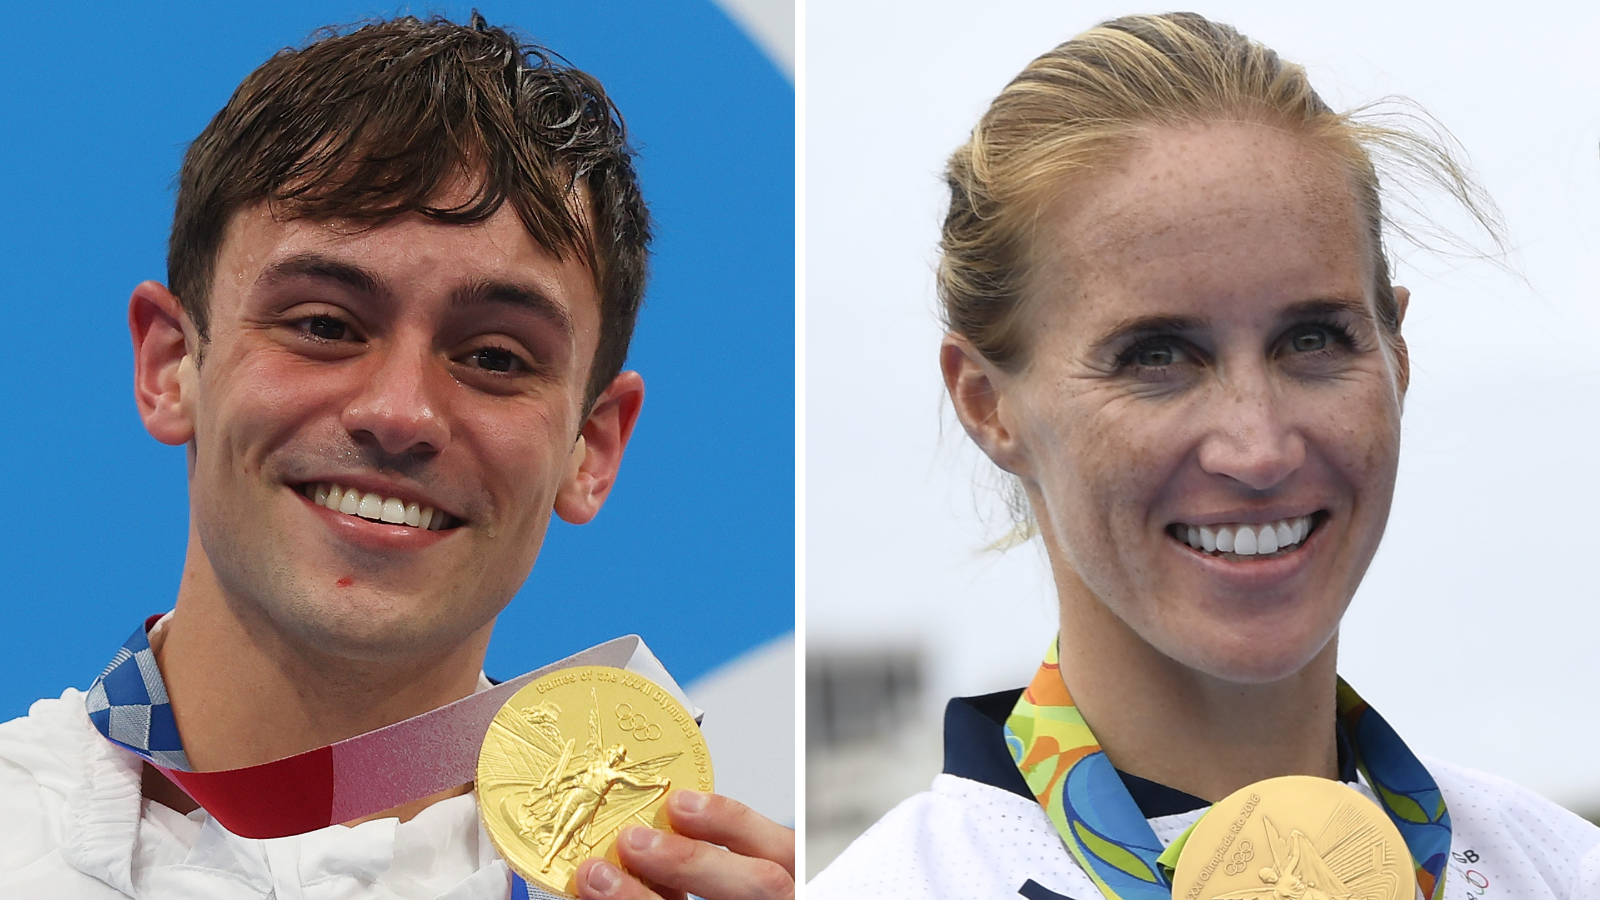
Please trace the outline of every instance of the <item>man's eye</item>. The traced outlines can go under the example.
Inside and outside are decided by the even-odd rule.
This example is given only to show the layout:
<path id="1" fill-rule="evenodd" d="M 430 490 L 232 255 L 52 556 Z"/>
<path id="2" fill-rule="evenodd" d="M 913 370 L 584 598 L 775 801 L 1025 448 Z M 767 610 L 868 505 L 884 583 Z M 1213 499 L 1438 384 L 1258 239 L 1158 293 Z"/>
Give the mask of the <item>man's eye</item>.
<path id="1" fill-rule="evenodd" d="M 509 372 L 516 368 L 519 361 L 515 355 L 509 351 L 499 348 L 488 347 L 478 349 L 472 352 L 469 358 L 478 367 L 489 371 L 500 372 Z"/>
<path id="2" fill-rule="evenodd" d="M 334 341 L 344 340 L 349 334 L 349 328 L 344 322 L 329 316 L 311 316 L 305 323 L 305 331 L 312 336 L 323 340 Z"/>

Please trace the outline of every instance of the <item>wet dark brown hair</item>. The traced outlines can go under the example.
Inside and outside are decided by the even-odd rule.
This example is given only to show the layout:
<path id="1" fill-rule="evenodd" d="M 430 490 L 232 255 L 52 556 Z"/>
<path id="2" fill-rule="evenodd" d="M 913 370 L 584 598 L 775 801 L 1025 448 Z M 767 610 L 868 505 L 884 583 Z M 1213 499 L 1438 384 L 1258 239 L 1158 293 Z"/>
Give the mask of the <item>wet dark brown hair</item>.
<path id="1" fill-rule="evenodd" d="M 317 33 L 303 48 L 282 50 L 249 75 L 188 149 L 182 167 L 168 257 L 168 281 L 204 341 L 208 335 L 208 296 L 226 225 L 242 207 L 265 200 L 279 217 L 347 220 L 372 226 L 411 212 L 452 224 L 482 222 L 509 200 L 533 239 L 563 260 L 576 253 L 592 270 L 600 299 L 601 333 L 586 389 L 591 402 L 624 365 L 647 276 L 649 216 L 639 190 L 623 120 L 598 81 L 543 47 L 527 43 L 474 13 L 470 25 L 410 17 Z M 476 192 L 458 205 L 434 206 L 442 192 L 466 176 Z"/>

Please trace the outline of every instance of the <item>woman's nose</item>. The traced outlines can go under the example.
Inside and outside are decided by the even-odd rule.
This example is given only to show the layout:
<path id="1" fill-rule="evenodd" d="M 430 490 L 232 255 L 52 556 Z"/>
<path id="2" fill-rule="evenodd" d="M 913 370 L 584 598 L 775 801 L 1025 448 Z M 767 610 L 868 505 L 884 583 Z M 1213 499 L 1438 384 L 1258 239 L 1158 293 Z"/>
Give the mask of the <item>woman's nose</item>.
<path id="1" fill-rule="evenodd" d="M 1199 463 L 1206 473 L 1226 477 L 1256 491 L 1269 490 L 1284 481 L 1305 463 L 1306 443 L 1288 404 L 1293 403 L 1261 373 L 1224 386 L 1209 414 L 1212 418 L 1199 451 Z"/>

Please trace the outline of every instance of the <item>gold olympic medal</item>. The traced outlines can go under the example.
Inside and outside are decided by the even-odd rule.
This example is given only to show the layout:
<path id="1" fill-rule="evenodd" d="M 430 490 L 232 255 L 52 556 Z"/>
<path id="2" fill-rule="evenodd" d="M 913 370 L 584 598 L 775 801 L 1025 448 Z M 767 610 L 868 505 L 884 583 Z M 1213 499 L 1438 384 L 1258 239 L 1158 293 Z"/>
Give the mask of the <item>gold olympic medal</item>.
<path id="1" fill-rule="evenodd" d="M 614 846 L 619 829 L 629 823 L 668 828 L 663 802 L 672 789 L 714 790 L 712 768 L 705 741 L 691 714 L 662 687 L 625 669 L 587 665 L 552 672 L 519 689 L 492 719 L 479 754 L 476 785 L 482 823 L 498 851 L 511 867 L 531 883 L 553 893 L 576 897 L 575 870 L 584 859 L 604 855 L 617 862 Z"/>
<path id="2" fill-rule="evenodd" d="M 1266 780 L 1245 787 L 1216 804 L 1194 827 L 1181 850 L 1173 880 L 1173 900 L 1414 900 L 1417 891 L 1414 865 L 1404 840 L 1385 812 L 1367 796 L 1340 782 L 1307 776 L 1285 776 Z"/>

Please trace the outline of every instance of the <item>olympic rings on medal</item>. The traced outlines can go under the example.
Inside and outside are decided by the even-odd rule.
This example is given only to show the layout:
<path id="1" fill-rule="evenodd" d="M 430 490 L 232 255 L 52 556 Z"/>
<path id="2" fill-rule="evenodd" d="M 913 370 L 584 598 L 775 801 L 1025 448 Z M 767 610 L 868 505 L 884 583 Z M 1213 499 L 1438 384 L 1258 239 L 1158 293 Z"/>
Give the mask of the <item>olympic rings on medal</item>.
<path id="1" fill-rule="evenodd" d="M 630 732 L 636 740 L 647 741 L 659 739 L 662 733 L 659 725 L 649 723 L 642 713 L 635 713 L 627 703 L 620 703 L 615 709 L 619 727 L 626 732 Z"/>
<path id="2" fill-rule="evenodd" d="M 1226 873 L 1230 875 L 1237 875 L 1243 872 L 1248 864 L 1254 857 L 1252 843 L 1248 840 L 1241 840 L 1235 851 L 1231 856 L 1228 864 L 1225 869 Z"/>

